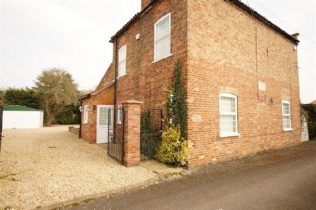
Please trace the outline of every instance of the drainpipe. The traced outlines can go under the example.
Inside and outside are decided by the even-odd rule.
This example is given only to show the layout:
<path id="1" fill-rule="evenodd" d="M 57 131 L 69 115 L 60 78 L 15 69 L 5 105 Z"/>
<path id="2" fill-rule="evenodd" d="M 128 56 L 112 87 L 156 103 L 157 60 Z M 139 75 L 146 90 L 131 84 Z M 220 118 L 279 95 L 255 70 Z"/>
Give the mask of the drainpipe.
<path id="1" fill-rule="evenodd" d="M 116 109 L 117 105 L 117 72 L 118 68 L 117 55 L 118 54 L 117 49 L 118 48 L 117 39 L 115 39 L 114 48 L 115 52 L 114 53 L 114 60 L 115 64 L 114 67 L 115 75 L 114 92 L 114 120 L 113 131 L 113 135 L 114 141 L 116 138 L 116 127 L 117 121 L 116 123 L 117 119 L 117 107 Z"/>
<path id="2" fill-rule="evenodd" d="M 82 119 L 81 121 L 82 116 L 80 115 L 82 115 L 82 111 L 80 109 L 79 112 L 79 117 L 78 115 L 79 120 L 78 118 L 80 124 L 78 125 L 80 125 L 79 130 L 79 138 L 81 138 L 82 123 Z M 80 105 L 81 108 L 82 106 L 82 99 L 79 99 Z"/>

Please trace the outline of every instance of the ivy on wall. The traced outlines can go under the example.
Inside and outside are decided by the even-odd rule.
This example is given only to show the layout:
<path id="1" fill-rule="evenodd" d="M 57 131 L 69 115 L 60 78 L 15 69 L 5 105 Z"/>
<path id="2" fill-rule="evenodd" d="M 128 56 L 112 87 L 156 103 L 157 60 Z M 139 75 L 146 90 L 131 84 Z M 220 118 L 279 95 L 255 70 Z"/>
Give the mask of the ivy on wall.
<path id="1" fill-rule="evenodd" d="M 179 61 L 178 61 L 175 66 L 174 75 L 174 79 L 172 85 L 168 88 L 167 93 L 168 100 L 167 101 L 167 116 L 169 120 L 168 124 L 171 125 L 179 126 L 181 135 L 181 138 L 186 139 L 187 135 L 187 120 L 188 110 L 186 100 L 186 94 L 182 79 L 182 67 Z"/>

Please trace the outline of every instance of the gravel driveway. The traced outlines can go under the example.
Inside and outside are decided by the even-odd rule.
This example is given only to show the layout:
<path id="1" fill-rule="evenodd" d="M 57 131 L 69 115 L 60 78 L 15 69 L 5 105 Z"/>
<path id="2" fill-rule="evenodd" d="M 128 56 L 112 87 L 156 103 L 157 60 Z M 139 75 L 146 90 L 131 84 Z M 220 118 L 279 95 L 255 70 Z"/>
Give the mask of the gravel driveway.
<path id="1" fill-rule="evenodd" d="M 102 193 L 140 183 L 155 177 L 154 173 L 142 167 L 126 168 L 107 156 L 104 147 L 89 144 L 84 141 L 79 139 L 73 134 L 68 132 L 66 127 L 53 127 L 51 128 L 4 130 L 4 138 L 2 144 L 2 152 L 0 156 L 0 209 L 7 207 L 18 209 L 31 209 L 40 206 L 45 206 L 64 201 L 92 194 Z"/>

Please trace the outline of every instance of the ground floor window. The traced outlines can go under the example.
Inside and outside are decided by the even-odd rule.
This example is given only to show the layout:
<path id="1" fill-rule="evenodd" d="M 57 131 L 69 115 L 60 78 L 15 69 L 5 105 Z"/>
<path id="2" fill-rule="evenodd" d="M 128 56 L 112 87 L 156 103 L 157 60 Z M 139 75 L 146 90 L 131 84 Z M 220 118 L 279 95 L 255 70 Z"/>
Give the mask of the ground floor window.
<path id="1" fill-rule="evenodd" d="M 282 101 L 282 109 L 283 125 L 283 130 L 286 131 L 292 130 L 291 116 L 291 112 L 290 103 L 289 101 Z"/>
<path id="2" fill-rule="evenodd" d="M 123 107 L 121 103 L 118 107 L 117 112 L 117 124 L 122 124 L 123 118 Z"/>
<path id="3" fill-rule="evenodd" d="M 237 96 L 232 94 L 225 93 L 221 93 L 220 96 L 220 136 L 223 137 L 234 136 L 238 135 L 238 129 L 237 108 Z"/>
<path id="4" fill-rule="evenodd" d="M 88 123 L 89 107 L 89 105 L 85 105 L 83 111 L 83 123 L 86 124 Z"/>

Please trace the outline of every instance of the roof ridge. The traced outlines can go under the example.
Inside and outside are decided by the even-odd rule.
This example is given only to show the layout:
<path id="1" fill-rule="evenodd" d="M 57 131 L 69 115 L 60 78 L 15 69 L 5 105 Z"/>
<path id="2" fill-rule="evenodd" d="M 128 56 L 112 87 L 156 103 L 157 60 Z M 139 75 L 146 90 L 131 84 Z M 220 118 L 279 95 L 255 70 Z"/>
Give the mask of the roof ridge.
<path id="1" fill-rule="evenodd" d="M 296 45 L 299 43 L 299 40 L 295 37 L 291 35 L 269 20 L 255 10 L 245 4 L 239 0 L 223 0 L 223 1 L 232 3 L 233 4 L 255 18 L 259 21 L 260 21 L 269 27 L 277 32 L 285 38 L 286 38 Z M 145 13 L 147 10 L 151 9 L 153 5 L 159 1 L 160 0 L 152 0 L 144 9 L 137 13 L 115 34 L 111 37 L 110 42 L 113 43 L 115 39 L 119 36 L 131 26 L 137 19 L 141 17 L 141 15 Z"/>

